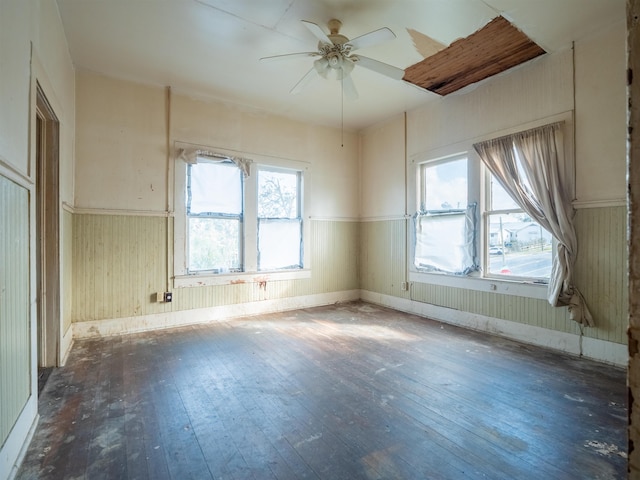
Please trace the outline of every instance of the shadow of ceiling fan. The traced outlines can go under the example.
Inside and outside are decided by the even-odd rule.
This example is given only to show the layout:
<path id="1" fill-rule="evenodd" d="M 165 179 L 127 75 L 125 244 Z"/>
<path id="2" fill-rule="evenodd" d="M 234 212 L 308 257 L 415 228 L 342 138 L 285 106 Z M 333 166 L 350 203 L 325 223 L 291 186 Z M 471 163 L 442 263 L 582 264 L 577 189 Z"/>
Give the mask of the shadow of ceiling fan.
<path id="1" fill-rule="evenodd" d="M 312 22 L 302 20 L 303 23 L 319 41 L 317 51 L 309 52 L 302 52 L 271 56 L 261 58 L 260 61 L 284 60 L 299 57 L 320 57 L 315 60 L 311 69 L 296 83 L 289 93 L 295 94 L 301 92 L 315 77 L 332 78 L 342 81 L 343 92 L 348 98 L 356 99 L 358 95 L 354 82 L 350 75 L 355 66 L 360 66 L 393 79 L 400 80 L 404 77 L 404 70 L 353 52 L 362 48 L 374 46 L 397 37 L 389 28 L 385 27 L 365 34 L 350 40 L 339 32 L 342 23 L 338 20 L 332 18 L 328 23 L 330 33 L 326 34 L 321 27 Z"/>

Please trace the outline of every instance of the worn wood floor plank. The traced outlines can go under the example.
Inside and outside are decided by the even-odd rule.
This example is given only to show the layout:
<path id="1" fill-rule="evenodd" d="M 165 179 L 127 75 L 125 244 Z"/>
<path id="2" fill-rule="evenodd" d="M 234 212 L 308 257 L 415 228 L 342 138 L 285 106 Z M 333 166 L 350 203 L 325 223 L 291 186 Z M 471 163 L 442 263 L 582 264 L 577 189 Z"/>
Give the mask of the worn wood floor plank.
<path id="1" fill-rule="evenodd" d="M 40 398 L 41 421 L 17 479 L 129 478 L 134 479 L 419 479 L 512 479 L 516 478 L 575 479 L 623 479 L 626 473 L 626 390 L 623 370 L 423 319 L 358 302 L 163 331 L 75 343 L 66 367 L 53 371 Z"/>

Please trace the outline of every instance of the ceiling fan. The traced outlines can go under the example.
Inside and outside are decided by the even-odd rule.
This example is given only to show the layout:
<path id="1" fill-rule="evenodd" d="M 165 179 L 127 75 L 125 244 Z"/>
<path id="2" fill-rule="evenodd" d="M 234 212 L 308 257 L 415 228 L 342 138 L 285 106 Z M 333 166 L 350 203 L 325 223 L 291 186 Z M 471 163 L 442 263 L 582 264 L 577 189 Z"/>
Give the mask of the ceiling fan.
<path id="1" fill-rule="evenodd" d="M 358 65 L 391 78 L 401 80 L 404 75 L 404 70 L 353 52 L 361 48 L 373 46 L 397 37 L 388 27 L 380 28 L 350 40 L 339 32 L 342 22 L 336 19 L 331 19 L 328 23 L 330 33 L 326 34 L 321 27 L 312 22 L 302 20 L 303 23 L 319 41 L 317 51 L 307 52 L 302 52 L 263 57 L 260 61 L 280 60 L 304 56 L 319 57 L 314 62 L 312 67 L 289 92 L 293 94 L 299 93 L 306 86 L 317 76 L 328 78 L 332 77 L 342 81 L 343 91 L 347 97 L 355 99 L 358 95 L 354 82 L 350 75 L 355 66 Z"/>

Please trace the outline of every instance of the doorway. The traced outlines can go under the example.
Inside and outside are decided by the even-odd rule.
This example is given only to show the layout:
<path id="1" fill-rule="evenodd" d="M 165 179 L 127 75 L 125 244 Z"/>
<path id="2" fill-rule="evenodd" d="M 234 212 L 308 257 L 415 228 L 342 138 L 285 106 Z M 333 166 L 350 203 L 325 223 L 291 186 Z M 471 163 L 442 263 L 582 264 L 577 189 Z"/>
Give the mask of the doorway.
<path id="1" fill-rule="evenodd" d="M 41 87 L 37 84 L 36 119 L 36 137 L 35 141 L 36 155 L 36 271 L 37 305 L 37 346 L 38 368 L 38 387 L 40 391 L 53 367 L 58 366 L 60 351 L 60 294 L 59 225 L 59 122 Z"/>

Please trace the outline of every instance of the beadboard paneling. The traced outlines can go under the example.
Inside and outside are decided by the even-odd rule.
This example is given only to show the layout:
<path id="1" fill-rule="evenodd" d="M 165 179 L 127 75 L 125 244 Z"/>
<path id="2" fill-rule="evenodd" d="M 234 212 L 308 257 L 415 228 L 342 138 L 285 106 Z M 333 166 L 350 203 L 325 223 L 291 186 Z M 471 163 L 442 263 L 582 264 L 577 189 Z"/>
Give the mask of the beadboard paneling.
<path id="1" fill-rule="evenodd" d="M 311 290 L 312 294 L 351 290 L 359 288 L 358 263 L 359 222 L 347 222 L 323 220 L 313 220 L 311 226 L 311 265 L 312 269 Z"/>
<path id="2" fill-rule="evenodd" d="M 166 237 L 167 219 L 162 217 L 145 217 L 139 216 L 75 214 L 73 218 L 73 322 L 81 321 L 125 317 L 163 312 L 169 309 L 172 305 L 154 302 L 153 293 L 166 290 Z"/>
<path id="3" fill-rule="evenodd" d="M 569 333 L 580 333 L 577 324 L 569 320 L 566 308 L 554 308 L 545 300 L 479 291 L 462 289 L 430 284 L 414 283 L 411 290 L 411 299 L 440 306 L 486 316 Z"/>
<path id="4" fill-rule="evenodd" d="M 157 313 L 195 309 L 348 290 L 359 289 L 357 251 L 359 226 L 357 222 L 325 221 L 312 221 L 310 239 L 312 275 L 310 279 L 271 281 L 264 285 L 257 283 L 241 283 L 228 285 L 181 288 L 173 289 L 173 302 L 169 304 L 155 302 L 155 292 L 165 290 L 167 247 L 167 219 L 162 217 L 82 214 L 74 214 L 73 219 L 73 285 L 73 321 L 77 322 L 127 317 Z"/>
<path id="5" fill-rule="evenodd" d="M 597 325 L 597 329 L 590 329 L 589 336 L 618 343 L 626 343 L 626 332 L 628 324 L 628 280 L 627 276 L 628 264 L 627 239 L 627 219 L 625 207 L 578 209 L 574 221 L 578 238 L 578 260 L 575 266 L 575 276 L 576 284 L 584 296 Z"/>
<path id="6" fill-rule="evenodd" d="M 361 289 L 394 296 L 496 318 L 568 333 L 579 334 L 579 325 L 569 320 L 567 308 L 553 308 L 544 300 L 421 283 L 412 283 L 410 297 L 400 289 L 403 273 L 406 231 L 403 219 L 390 221 L 362 222 L 361 227 Z M 596 328 L 585 328 L 584 336 L 624 344 L 626 340 L 627 316 L 626 245 L 626 210 L 623 206 L 607 208 L 581 209 L 577 212 L 575 220 L 580 249 L 575 269 L 576 284 L 584 295 L 596 322 Z"/>
<path id="7" fill-rule="evenodd" d="M 73 215 L 69 212 L 63 209 L 62 216 L 61 255 L 62 255 L 62 289 L 61 293 L 62 309 L 62 331 L 64 335 L 72 325 L 73 291 Z"/>
<path id="8" fill-rule="evenodd" d="M 29 233 L 29 195 L 28 191 L 0 175 L 0 253 L 0 446 L 2 446 L 20 414 L 30 395 L 31 376 L 30 359 L 31 352 L 30 329 L 30 316 Z"/>
<path id="9" fill-rule="evenodd" d="M 406 280 L 406 241 L 407 219 L 398 220 L 363 222 L 360 227 L 360 239 L 361 289 L 404 298 L 408 298 L 408 292 L 402 291 L 401 286 Z"/>
<path id="10" fill-rule="evenodd" d="M 553 308 L 544 300 L 418 283 L 412 285 L 410 292 L 402 290 L 401 285 L 406 279 L 406 220 L 375 221 L 363 223 L 315 220 L 311 224 L 312 276 L 308 279 L 267 282 L 266 286 L 255 283 L 175 289 L 173 304 L 154 303 L 154 292 L 165 289 L 166 275 L 166 238 L 167 218 L 152 217 L 80 214 L 73 216 L 74 253 L 73 264 L 73 321 L 108 319 L 209 307 L 357 289 L 357 288 L 568 333 L 579 333 L 578 326 L 569 320 L 566 308 Z M 595 329 L 585 329 L 585 336 L 625 344 L 627 294 L 625 274 L 626 268 L 625 207 L 580 209 L 576 216 L 576 227 L 580 241 L 580 253 L 576 266 L 576 282 L 587 300 L 597 324 Z"/>

